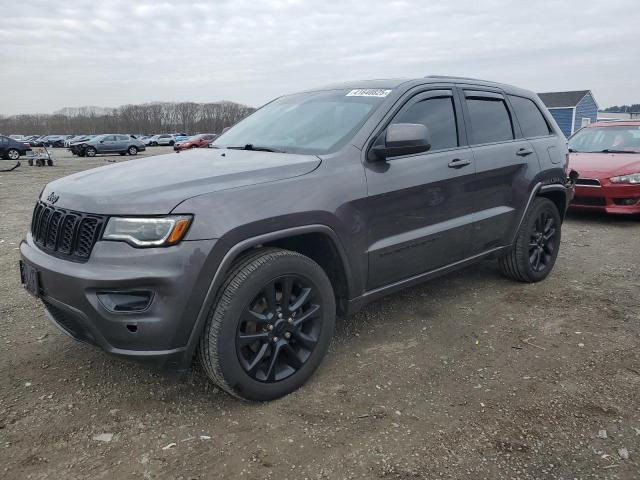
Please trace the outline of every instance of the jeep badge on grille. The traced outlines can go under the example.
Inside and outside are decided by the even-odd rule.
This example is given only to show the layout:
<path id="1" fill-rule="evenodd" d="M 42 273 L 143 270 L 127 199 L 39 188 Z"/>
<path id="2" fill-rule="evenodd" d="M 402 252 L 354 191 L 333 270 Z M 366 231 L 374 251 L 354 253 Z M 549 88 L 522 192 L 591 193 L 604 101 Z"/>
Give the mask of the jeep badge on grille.
<path id="1" fill-rule="evenodd" d="M 46 199 L 46 200 L 52 204 L 54 204 L 58 201 L 59 197 L 59 195 L 56 195 L 55 192 L 51 192 Z"/>

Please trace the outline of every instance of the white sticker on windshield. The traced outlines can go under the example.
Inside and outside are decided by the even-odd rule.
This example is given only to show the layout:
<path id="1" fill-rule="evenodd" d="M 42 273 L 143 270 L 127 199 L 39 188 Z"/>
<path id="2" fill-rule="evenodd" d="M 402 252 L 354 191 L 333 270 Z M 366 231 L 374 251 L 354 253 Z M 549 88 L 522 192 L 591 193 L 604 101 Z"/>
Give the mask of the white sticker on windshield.
<path id="1" fill-rule="evenodd" d="M 346 96 L 371 97 L 386 97 L 392 91 L 387 89 L 355 89 L 346 94 Z"/>

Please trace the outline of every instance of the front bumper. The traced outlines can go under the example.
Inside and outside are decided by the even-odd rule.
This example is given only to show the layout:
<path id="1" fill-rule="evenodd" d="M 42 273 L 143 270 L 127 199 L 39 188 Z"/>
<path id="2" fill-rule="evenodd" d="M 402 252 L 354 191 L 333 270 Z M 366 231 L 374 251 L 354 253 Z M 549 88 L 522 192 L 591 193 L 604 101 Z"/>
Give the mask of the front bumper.
<path id="1" fill-rule="evenodd" d="M 583 185 L 576 185 L 576 194 L 569 208 L 583 210 L 592 210 L 604 212 L 612 214 L 640 214 L 640 185 L 634 184 L 615 184 L 608 181 L 608 179 L 599 179 L 600 185 L 587 186 Z"/>
<path id="2" fill-rule="evenodd" d="M 209 260 L 216 240 L 184 241 L 177 245 L 165 248 L 136 249 L 123 242 L 98 241 L 87 263 L 79 263 L 51 256 L 38 248 L 29 234 L 20 246 L 21 260 L 37 269 L 40 285 L 40 295 L 49 316 L 59 328 L 77 340 L 95 345 L 110 353 L 138 359 L 151 360 L 162 367 L 172 370 L 186 370 L 191 362 L 190 354 L 193 350 L 189 344 L 194 326 L 211 280 Z M 117 292 L 124 293 L 133 291 L 153 292 L 151 303 L 144 311 L 130 312 L 115 312 L 108 310 L 98 298 L 98 294 L 104 292 Z"/>

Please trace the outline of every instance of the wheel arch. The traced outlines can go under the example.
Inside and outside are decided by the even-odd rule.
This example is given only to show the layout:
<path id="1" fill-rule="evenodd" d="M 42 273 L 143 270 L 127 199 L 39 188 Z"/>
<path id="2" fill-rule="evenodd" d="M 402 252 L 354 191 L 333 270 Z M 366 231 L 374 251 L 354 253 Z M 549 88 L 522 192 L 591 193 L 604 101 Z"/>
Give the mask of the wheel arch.
<path id="1" fill-rule="evenodd" d="M 326 225 L 317 224 L 290 228 L 253 237 L 238 242 L 226 252 L 214 274 L 198 314 L 188 342 L 186 354 L 184 358 L 186 362 L 190 362 L 196 349 L 209 312 L 212 307 L 227 276 L 238 260 L 253 250 L 265 247 L 275 247 L 295 251 L 311 258 L 321 266 L 331 281 L 336 299 L 337 315 L 346 315 L 348 311 L 348 299 L 356 292 L 346 252 L 334 230 Z"/>
<path id="2" fill-rule="evenodd" d="M 564 221 L 568 201 L 567 190 L 565 186 L 556 184 L 542 186 L 536 196 L 546 198 L 552 201 L 556 206 L 560 215 L 561 221 Z"/>

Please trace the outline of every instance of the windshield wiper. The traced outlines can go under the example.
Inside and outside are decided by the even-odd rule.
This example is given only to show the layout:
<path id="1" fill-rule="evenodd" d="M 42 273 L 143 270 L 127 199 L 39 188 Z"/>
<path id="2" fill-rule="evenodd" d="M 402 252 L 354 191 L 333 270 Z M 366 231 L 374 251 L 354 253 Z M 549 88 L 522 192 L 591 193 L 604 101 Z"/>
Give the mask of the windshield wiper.
<path id="1" fill-rule="evenodd" d="M 284 151 L 268 147 L 257 146 L 252 144 L 247 144 L 243 146 L 228 146 L 225 148 L 230 149 L 242 150 L 259 151 L 267 152 L 282 153 L 287 153 Z"/>
<path id="2" fill-rule="evenodd" d="M 612 149 L 604 149 L 597 153 L 632 153 L 630 154 L 640 153 L 640 152 L 624 150 Z"/>

